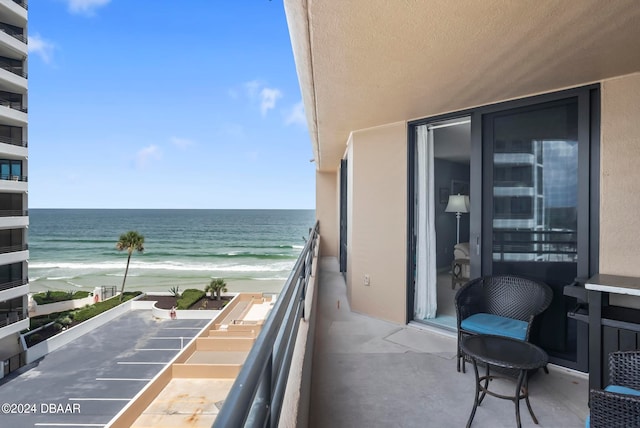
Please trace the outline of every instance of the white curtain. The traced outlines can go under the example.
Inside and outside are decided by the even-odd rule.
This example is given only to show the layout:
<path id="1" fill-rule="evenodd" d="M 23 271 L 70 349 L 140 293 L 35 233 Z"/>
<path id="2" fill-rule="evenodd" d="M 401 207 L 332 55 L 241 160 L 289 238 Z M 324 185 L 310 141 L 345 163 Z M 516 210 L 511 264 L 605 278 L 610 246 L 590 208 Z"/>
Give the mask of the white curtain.
<path id="1" fill-rule="evenodd" d="M 433 131 L 428 129 L 427 125 L 417 126 L 417 165 L 416 206 L 417 212 L 415 217 L 416 241 L 416 274 L 415 297 L 415 319 L 427 319 L 436 317 L 437 304 L 436 273 L 436 249 L 434 220 L 435 216 L 434 177 L 434 162 Z"/>

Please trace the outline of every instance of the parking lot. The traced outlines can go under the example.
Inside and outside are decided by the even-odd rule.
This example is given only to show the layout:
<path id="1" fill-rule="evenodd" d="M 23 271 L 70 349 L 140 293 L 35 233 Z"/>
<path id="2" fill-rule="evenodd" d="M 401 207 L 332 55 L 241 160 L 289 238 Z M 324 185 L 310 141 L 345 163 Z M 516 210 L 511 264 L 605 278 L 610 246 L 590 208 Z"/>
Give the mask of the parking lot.
<path id="1" fill-rule="evenodd" d="M 59 349 L 47 355 L 33 367 L 14 377 L 3 380 L 0 386 L 0 403 L 2 410 L 0 417 L 0 427 L 102 427 L 134 397 L 208 322 L 208 320 L 156 320 L 147 309 L 130 312 Z"/>

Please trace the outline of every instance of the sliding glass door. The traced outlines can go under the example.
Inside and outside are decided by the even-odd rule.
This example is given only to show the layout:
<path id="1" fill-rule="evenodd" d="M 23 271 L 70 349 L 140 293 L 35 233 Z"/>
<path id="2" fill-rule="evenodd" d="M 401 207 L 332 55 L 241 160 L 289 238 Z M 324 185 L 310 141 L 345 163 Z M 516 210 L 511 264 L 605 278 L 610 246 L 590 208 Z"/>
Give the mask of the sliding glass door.
<path id="1" fill-rule="evenodd" d="M 563 296 L 564 287 L 580 276 L 588 276 L 590 271 L 590 236 L 589 232 L 590 212 L 590 93 L 586 90 L 573 96 L 497 111 L 482 116 L 482 167 L 483 189 L 482 236 L 482 274 L 512 274 L 540 280 L 550 285 L 554 293 L 553 303 L 542 317 L 533 340 L 547 350 L 553 360 L 567 366 L 578 367 L 578 327 L 574 321 L 567 318 L 567 313 L 575 307 L 575 300 Z"/>
<path id="2" fill-rule="evenodd" d="M 409 136 L 408 214 L 407 307 L 410 320 L 424 321 L 416 309 L 422 300 L 420 291 L 425 281 L 420 281 L 420 266 L 420 228 L 428 224 L 420 215 L 420 204 L 443 199 L 441 185 L 426 189 L 419 178 L 420 130 L 464 116 L 470 119 L 468 157 L 470 210 L 468 232 L 470 278 L 495 274 L 511 274 L 537 279 L 549 284 L 554 293 L 553 302 L 534 329 L 532 339 L 548 352 L 551 362 L 582 371 L 587 371 L 587 326 L 567 317 L 567 313 L 576 310 L 577 298 L 564 296 L 564 287 L 587 279 L 598 270 L 599 198 L 599 85 L 586 87 L 476 108 L 462 112 L 424 119 L 410 123 Z M 453 244 L 443 243 L 443 256 Z M 439 224 L 438 231 L 445 230 Z"/>

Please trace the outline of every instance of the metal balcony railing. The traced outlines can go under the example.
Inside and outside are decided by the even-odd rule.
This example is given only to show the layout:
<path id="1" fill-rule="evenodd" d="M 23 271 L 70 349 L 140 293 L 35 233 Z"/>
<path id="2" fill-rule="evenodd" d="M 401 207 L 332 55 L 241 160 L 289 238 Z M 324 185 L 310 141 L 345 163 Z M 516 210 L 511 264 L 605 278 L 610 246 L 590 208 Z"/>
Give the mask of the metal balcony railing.
<path id="1" fill-rule="evenodd" d="M 10 289 L 28 284 L 28 279 L 18 279 L 20 280 L 16 280 L 3 283 L 0 283 L 0 291 L 4 291 Z"/>
<path id="2" fill-rule="evenodd" d="M 577 256 L 577 232 L 570 230 L 534 230 L 512 229 L 494 229 L 493 246 L 493 252 L 494 260 L 503 261 L 516 258 L 518 260 L 535 260 L 555 262 L 569 262 L 574 260 Z"/>
<path id="3" fill-rule="evenodd" d="M 0 143 L 4 143 L 23 147 L 28 147 L 28 145 L 27 141 L 23 141 L 19 139 L 12 138 L 10 137 L 0 136 Z"/>
<path id="4" fill-rule="evenodd" d="M 213 425 L 214 428 L 233 427 L 277 427 L 300 320 L 304 315 L 304 302 L 307 286 L 311 272 L 314 250 L 317 243 L 319 224 L 316 222 L 307 242 L 282 290 L 276 302 L 231 389 Z"/>
<path id="5" fill-rule="evenodd" d="M 27 318 L 27 316 L 20 312 L 12 312 L 4 313 L 0 312 L 0 328 L 4 327 L 9 325 Z"/>
<path id="6" fill-rule="evenodd" d="M 6 210 L 0 209 L 0 217 L 15 217 L 28 216 L 28 210 Z"/>
<path id="7" fill-rule="evenodd" d="M 27 108 L 23 107 L 22 102 L 10 100 L 8 99 L 0 98 L 0 105 L 3 106 L 16 110 L 26 113 L 29 112 Z"/>
<path id="8" fill-rule="evenodd" d="M 5 246 L 0 247 L 0 254 L 3 254 L 13 252 L 23 251 L 28 250 L 28 244 L 17 244 L 19 245 Z"/>
<path id="9" fill-rule="evenodd" d="M 0 174 L 0 180 L 17 181 L 23 182 L 27 182 L 27 176 L 14 175 Z"/>
<path id="10" fill-rule="evenodd" d="M 0 31 L 1 31 L 9 35 L 26 44 L 27 44 L 27 37 L 22 33 L 24 32 L 16 30 L 13 26 L 7 25 L 9 24 L 0 23 Z"/>
<path id="11" fill-rule="evenodd" d="M 12 65 L 0 60 L 0 69 L 3 69 L 22 77 L 27 78 L 27 73 L 24 72 L 24 68 L 22 66 L 18 66 Z"/>
<path id="12" fill-rule="evenodd" d="M 15 3 L 19 5 L 25 9 L 28 10 L 28 5 L 26 0 L 13 0 L 14 2 Z"/>

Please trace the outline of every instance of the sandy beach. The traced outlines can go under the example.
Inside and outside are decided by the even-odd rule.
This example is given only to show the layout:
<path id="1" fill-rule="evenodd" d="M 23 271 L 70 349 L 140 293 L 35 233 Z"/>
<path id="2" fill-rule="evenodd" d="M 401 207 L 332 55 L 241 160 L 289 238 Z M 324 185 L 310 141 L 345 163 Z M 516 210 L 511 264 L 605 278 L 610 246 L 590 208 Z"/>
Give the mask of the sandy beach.
<path id="1" fill-rule="evenodd" d="M 125 286 L 126 291 L 136 291 L 149 292 L 154 291 L 167 292 L 172 286 L 177 286 L 182 290 L 189 288 L 203 289 L 208 283 L 207 278 L 197 279 L 187 279 L 177 282 L 175 278 L 162 278 L 156 277 L 152 284 L 149 278 L 135 277 L 127 279 Z M 254 292 L 279 293 L 284 285 L 285 280 L 264 280 L 242 279 L 225 279 L 227 286 L 228 292 Z M 115 286 L 118 291 L 121 286 L 121 282 L 115 281 L 106 285 L 102 277 L 99 282 L 88 281 L 90 284 L 71 286 L 67 283 L 60 281 L 37 281 L 30 284 L 30 292 L 35 293 L 49 290 L 72 291 L 82 290 L 93 291 L 94 287 L 103 285 L 110 286 Z"/>

